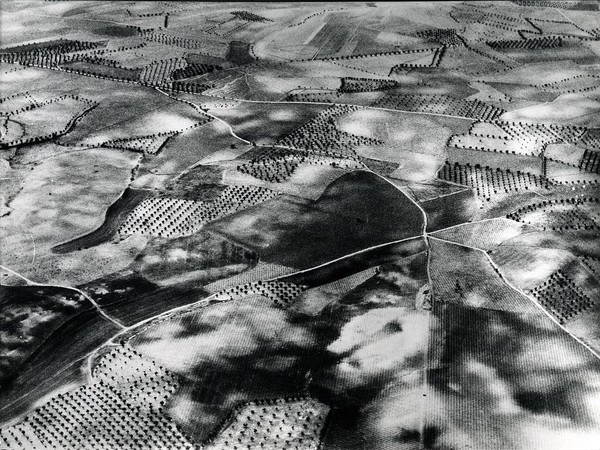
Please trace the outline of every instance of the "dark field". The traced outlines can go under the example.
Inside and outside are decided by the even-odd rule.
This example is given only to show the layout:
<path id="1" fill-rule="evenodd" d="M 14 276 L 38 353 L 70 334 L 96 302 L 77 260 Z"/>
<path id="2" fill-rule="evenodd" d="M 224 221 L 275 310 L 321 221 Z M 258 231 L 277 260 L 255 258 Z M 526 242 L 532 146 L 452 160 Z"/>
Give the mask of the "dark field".
<path id="1" fill-rule="evenodd" d="M 417 236 L 421 231 L 421 220 L 419 211 L 409 199 L 389 183 L 369 172 L 355 172 L 341 177 L 332 184 L 317 201 L 312 202 L 289 198 L 277 198 L 251 208 L 245 211 L 211 223 L 208 228 L 251 248 L 257 252 L 263 260 L 299 268 L 308 268 L 356 251 L 387 242 Z"/>
<path id="2" fill-rule="evenodd" d="M 81 383 L 86 381 L 81 372 L 86 363 L 85 358 L 117 332 L 119 328 L 104 318 L 94 309 L 88 309 L 70 318 L 54 331 L 28 359 L 26 365 L 22 365 L 20 369 L 11 375 L 10 379 L 4 383 L 0 395 L 1 404 L 5 406 L 0 409 L 0 420 L 4 421 L 24 412 L 36 402 L 55 390 L 67 387 L 72 388 L 73 383 Z"/>
<path id="3" fill-rule="evenodd" d="M 419 203 L 428 215 L 427 230 L 430 232 L 445 228 L 462 223 L 471 219 L 475 213 L 477 207 L 475 202 L 475 198 L 471 190 L 465 190 L 442 196 Z"/>
<path id="4" fill-rule="evenodd" d="M 580 64 L 596 64 L 600 61 L 600 57 L 591 51 L 582 44 L 578 42 L 567 41 L 561 47 L 531 50 L 519 49 L 506 49 L 501 51 L 506 55 L 520 62 L 535 63 L 562 60 L 570 60 Z"/>

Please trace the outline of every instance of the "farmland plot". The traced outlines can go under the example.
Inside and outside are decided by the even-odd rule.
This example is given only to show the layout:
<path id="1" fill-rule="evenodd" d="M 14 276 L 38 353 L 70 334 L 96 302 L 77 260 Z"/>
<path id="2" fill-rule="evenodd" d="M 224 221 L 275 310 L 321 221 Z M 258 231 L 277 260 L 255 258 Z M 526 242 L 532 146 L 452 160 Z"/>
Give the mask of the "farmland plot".
<path id="1" fill-rule="evenodd" d="M 469 445 L 484 449 L 504 447 L 523 448 L 541 441 L 545 448 L 560 449 L 570 445 L 568 435 L 581 440 L 581 448 L 592 448 L 584 442 L 596 440 L 598 419 L 597 412 L 589 400 L 597 394 L 598 361 L 546 316 L 540 313 L 515 313 L 466 307 L 452 304 L 439 304 L 434 308 L 435 324 L 432 333 L 432 344 L 428 362 L 428 390 L 425 408 L 428 412 L 427 426 L 435 431 L 435 442 L 441 445 Z M 452 411 L 451 415 L 439 414 L 439 410 Z M 540 354 L 553 356 L 542 359 Z M 544 338 L 539 340 L 539 333 L 544 333 Z M 474 430 L 486 430 L 482 434 Z M 497 352 L 500 347 L 506 351 Z M 489 411 L 482 415 L 479 411 Z"/>
<path id="2" fill-rule="evenodd" d="M 305 3 L 94 2 L 3 2 L 0 41 L 0 304 L 0 449 L 292 449 L 302 450 L 429 449 L 598 450 L 600 381 L 600 210 L 600 64 L 600 9 L 590 2 L 434 2 L 321 4 Z"/>
<path id="3" fill-rule="evenodd" d="M 158 198 L 145 200 L 133 210 L 119 229 L 120 235 L 144 235 L 164 237 L 171 237 L 188 236 L 198 231 L 208 222 L 273 198 L 278 194 L 268 189 L 242 186 L 230 186 L 221 192 L 218 198 L 208 203 L 172 198 Z"/>
<path id="4" fill-rule="evenodd" d="M 482 251 L 432 238 L 431 244 L 432 252 L 430 269 L 433 282 L 432 287 L 434 297 L 439 302 L 449 302 L 471 307 L 504 311 L 534 313 L 538 311 L 533 303 L 522 294 L 507 285 L 504 280 Z M 480 282 L 485 279 L 485 283 Z"/>
<path id="5" fill-rule="evenodd" d="M 224 278 L 246 270 L 254 266 L 258 259 L 257 255 L 249 250 L 235 245 L 215 235 L 205 232 L 199 232 L 191 236 L 169 240 L 160 238 L 150 241 L 142 253 L 138 255 L 134 266 L 136 271 L 150 281 L 162 285 L 168 285 L 193 280 L 203 284 L 211 282 L 216 278 Z"/>
<path id="6" fill-rule="evenodd" d="M 66 321 L 44 340 L 33 355 L 29 357 L 26 364 L 13 374 L 9 382 L 5 383 L 0 396 L 2 403 L 0 410 L 0 421 L 6 424 L 41 404 L 45 404 L 57 395 L 85 384 L 84 361 L 87 356 L 114 335 L 120 328 L 102 316 L 93 307 L 82 310 Z M 21 444 L 13 442 L 11 446 L 18 448 Z"/>
<path id="7" fill-rule="evenodd" d="M 475 216 L 477 208 L 477 204 L 475 195 L 472 189 L 462 189 L 454 192 L 429 199 L 420 202 L 421 206 L 427 214 L 428 222 L 428 231 L 434 231 L 461 224 L 470 220 Z"/>
<path id="8" fill-rule="evenodd" d="M 63 271 L 72 261 L 67 258 L 59 263 L 59 256 L 50 252 L 53 247 L 88 233 L 101 225 L 107 208 L 119 198 L 130 179 L 135 160 L 126 153 L 115 150 L 101 149 L 86 150 L 86 158 L 82 159 L 77 153 L 68 153 L 44 160 L 28 172 L 25 186 L 11 202 L 11 206 L 14 210 L 10 215 L 0 218 L 2 262 L 18 271 L 23 271 L 38 281 L 50 280 L 59 274 L 59 265 L 63 265 Z M 78 268 L 84 271 L 93 266 L 95 257 L 102 256 L 100 251 L 93 259 L 76 257 Z M 104 257 L 118 263 L 117 252 L 114 259 L 104 251 Z M 34 251 L 39 264 L 31 265 Z M 85 193 L 81 193 L 82 186 L 87 186 Z M 66 270 L 63 275 L 69 277 Z"/>
<path id="9" fill-rule="evenodd" d="M 2 333 L 2 363 L 0 367 L 0 380 L 5 383 L 14 370 L 21 366 L 24 361 L 33 354 L 42 343 L 58 328 L 77 312 L 92 306 L 81 295 L 74 291 L 49 287 L 40 287 L 26 286 L 14 287 L 0 286 Z"/>
<path id="10" fill-rule="evenodd" d="M 64 96 L 27 106 L 14 110 L 12 114 L 8 115 L 4 127 L 6 131 L 0 140 L 0 147 L 6 147 L 42 141 L 66 134 L 73 126 L 78 118 L 82 117 L 97 105 L 92 101 L 72 96 L 68 97 Z M 17 127 L 21 129 L 19 134 L 17 131 Z"/>
<path id="11" fill-rule="evenodd" d="M 224 219 L 212 222 L 206 229 L 218 232 L 257 251 L 263 260 L 293 267 L 308 267 L 374 245 L 393 240 L 411 237 L 419 234 L 420 216 L 418 212 L 406 213 L 417 209 L 403 194 L 375 175 L 365 172 L 355 172 L 345 175 L 332 183 L 316 202 L 301 201 L 283 196 Z M 346 229 L 350 234 L 339 233 L 339 229 Z"/>
<path id="12" fill-rule="evenodd" d="M 487 251 L 492 250 L 506 241 L 522 234 L 535 230 L 535 228 L 525 225 L 516 224 L 510 220 L 502 219 L 493 219 L 477 222 L 467 223 L 447 229 L 438 231 L 431 235 L 445 240 L 454 242 Z"/>
<path id="13" fill-rule="evenodd" d="M 67 445 L 72 447 L 117 446 L 124 442 L 134 442 L 143 445 L 162 447 L 168 442 L 178 441 L 178 445 L 189 445 L 188 441 L 168 418 L 161 414 L 161 404 L 170 397 L 177 380 L 175 376 L 152 361 L 145 360 L 134 350 L 125 347 L 115 349 L 97 362 L 91 383 L 53 399 L 47 404 L 35 410 L 25 418 L 24 423 L 8 429 L 0 438 L 8 448 L 20 448 L 24 445 L 33 446 L 63 446 Z M 62 423 L 76 424 L 66 436 Z M 114 426 L 115 417 L 127 424 L 128 428 Z M 142 390 L 134 389 L 141 381 L 146 385 Z M 56 417 L 57 421 L 49 421 L 48 417 Z M 146 376 L 148 370 L 152 375 Z"/>

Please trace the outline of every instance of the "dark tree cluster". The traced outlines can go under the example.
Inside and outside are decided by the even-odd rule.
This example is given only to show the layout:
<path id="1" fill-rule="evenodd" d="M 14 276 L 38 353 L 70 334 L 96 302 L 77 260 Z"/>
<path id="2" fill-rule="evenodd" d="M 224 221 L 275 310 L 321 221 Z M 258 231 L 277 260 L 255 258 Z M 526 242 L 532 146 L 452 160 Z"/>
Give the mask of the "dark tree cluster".
<path id="1" fill-rule="evenodd" d="M 328 165 L 339 168 L 352 169 L 356 169 L 360 168 L 360 164 L 353 160 L 328 158 L 309 154 L 277 149 L 272 149 L 278 151 L 270 151 L 252 159 L 247 163 L 237 166 L 237 170 L 241 172 L 262 180 L 273 183 L 279 183 L 288 179 L 296 170 L 301 164 L 322 165 Z"/>
<path id="2" fill-rule="evenodd" d="M 190 235 L 198 231 L 205 223 L 250 207 L 270 199 L 279 194 L 269 189 L 252 186 L 229 186 L 220 192 L 219 196 L 211 202 L 204 202 L 167 197 L 156 198 L 145 200 L 132 211 L 119 229 L 119 235 L 147 235 L 165 237 L 169 238 Z"/>
<path id="3" fill-rule="evenodd" d="M 326 103 L 334 104 L 339 102 L 342 92 L 338 91 L 332 91 L 328 90 L 323 92 L 304 92 L 292 93 L 285 97 L 285 101 L 290 102 L 303 102 Z"/>
<path id="4" fill-rule="evenodd" d="M 143 18 L 163 16 L 168 16 L 171 14 L 179 13 L 189 11 L 189 8 L 185 8 L 181 7 L 177 8 L 174 7 L 167 10 L 161 10 L 156 12 L 148 13 L 137 13 L 133 12 L 129 9 L 125 9 L 129 16 L 134 17 Z"/>
<path id="5" fill-rule="evenodd" d="M 201 41 L 193 39 L 185 38 L 164 33 L 157 32 L 152 29 L 145 29 L 140 32 L 140 34 L 145 40 L 159 43 L 168 45 L 172 45 L 183 48 L 188 49 L 200 49 L 206 44 Z"/>
<path id="6" fill-rule="evenodd" d="M 233 11 L 230 13 L 241 20 L 252 22 L 273 22 L 272 20 L 256 14 L 243 10 L 235 10 L 237 11 Z"/>
<path id="7" fill-rule="evenodd" d="M 597 208 L 600 202 L 600 198 L 588 197 L 572 197 L 574 198 L 547 200 L 536 203 L 520 208 L 506 216 L 509 219 L 528 224 L 540 227 L 544 230 L 550 229 L 556 231 L 600 230 L 599 224 L 595 222 L 589 213 L 593 208 Z M 543 213 L 543 223 L 540 223 L 539 212 Z"/>
<path id="8" fill-rule="evenodd" d="M 394 88 L 398 86 L 398 82 L 394 80 L 384 79 L 363 78 L 349 77 L 345 77 L 341 79 L 341 87 L 337 90 L 342 93 L 365 92 L 386 90 Z"/>
<path id="9" fill-rule="evenodd" d="M 207 441 L 211 447 L 236 450 L 249 449 L 270 449 L 303 450 L 320 448 L 319 444 L 323 427 L 327 418 L 328 408 L 308 397 L 287 397 L 279 399 L 260 399 L 238 405 L 217 430 L 216 434 Z"/>
<path id="10" fill-rule="evenodd" d="M 272 301 L 276 306 L 283 307 L 287 306 L 308 287 L 302 285 L 298 285 L 291 283 L 274 280 L 272 281 L 259 281 L 233 287 L 226 289 L 219 293 L 234 300 L 254 295 L 260 295 Z"/>
<path id="11" fill-rule="evenodd" d="M 485 17 L 485 13 L 481 12 L 477 10 L 471 10 L 463 8 L 454 8 L 449 12 L 449 16 L 457 23 L 477 23 L 482 21 Z"/>
<path id="12" fill-rule="evenodd" d="M 92 56 L 96 56 L 107 55 L 112 53 L 116 53 L 138 49 L 143 48 L 147 46 L 147 42 L 141 42 L 137 44 L 128 45 L 124 45 L 116 47 L 117 48 L 109 49 L 103 48 L 99 50 L 93 50 L 87 53 Z M 76 61 L 78 55 L 73 55 L 73 61 Z M 137 27 L 138 32 L 141 32 L 141 28 Z"/>
<path id="13" fill-rule="evenodd" d="M 155 86 L 162 86 L 167 85 L 174 71 L 183 68 L 182 65 L 188 65 L 182 58 L 170 58 L 152 62 L 143 68 L 139 76 L 141 82 L 146 85 Z"/>
<path id="14" fill-rule="evenodd" d="M 283 153 L 274 155 L 252 159 L 247 163 L 237 166 L 236 170 L 240 172 L 271 183 L 279 183 L 288 179 L 300 165 L 306 163 L 308 156 L 298 156 L 292 153 L 287 154 Z"/>
<path id="15" fill-rule="evenodd" d="M 13 63 L 17 63 L 27 65 L 54 67 L 66 61 L 72 60 L 66 56 L 66 54 L 76 52 L 95 49 L 106 45 L 101 43 L 70 40 L 60 40 L 49 43 L 43 43 L 29 44 L 0 50 L 0 62 Z"/>
<path id="16" fill-rule="evenodd" d="M 213 220 L 268 200 L 278 195 L 278 193 L 266 188 L 250 186 L 228 186 L 214 202 L 208 203 L 206 211 L 208 220 Z"/>
<path id="17" fill-rule="evenodd" d="M 476 195 L 489 201 L 493 196 L 521 190 L 527 190 L 534 187 L 541 187 L 546 188 L 551 184 L 546 178 L 532 174 L 528 172 L 514 171 L 499 168 L 493 169 L 488 166 L 482 167 L 478 164 L 472 165 L 469 163 L 463 164 L 456 162 L 453 164 L 447 161 L 438 173 L 438 178 L 444 180 L 474 188 Z"/>
<path id="18" fill-rule="evenodd" d="M 442 59 L 446 52 L 446 46 L 443 46 L 435 50 L 432 59 L 430 63 L 403 63 L 393 66 L 390 70 L 389 76 L 390 75 L 397 73 L 401 74 L 404 69 L 411 68 L 427 68 L 425 67 L 434 68 L 439 67 Z"/>
<path id="19" fill-rule="evenodd" d="M 346 158 L 358 161 L 358 157 L 352 148 L 362 144 L 369 145 L 378 145 L 383 144 L 383 142 L 373 138 L 352 135 L 341 131 L 337 129 L 334 117 L 358 110 L 358 107 L 349 105 L 335 105 L 322 112 L 310 121 L 277 142 L 280 145 L 285 146 L 295 149 L 301 149 L 308 150 L 313 154 L 337 158 Z"/>
<path id="20" fill-rule="evenodd" d="M 553 8 L 561 9 L 578 10 L 598 11 L 599 7 L 598 2 L 584 1 L 563 1 L 541 0 L 514 0 L 511 2 L 519 6 L 530 7 Z"/>
<path id="21" fill-rule="evenodd" d="M 598 278 L 600 278 L 600 259 L 589 255 L 586 255 L 579 258 L 579 260 L 583 266 L 584 266 Z"/>
<path id="22" fill-rule="evenodd" d="M 487 44 L 492 48 L 497 50 L 510 49 L 522 49 L 531 50 L 561 47 L 563 44 L 563 39 L 559 36 L 544 36 L 539 38 L 532 38 L 517 40 L 510 40 L 488 41 Z"/>
<path id="23" fill-rule="evenodd" d="M 483 121 L 492 121 L 498 118 L 506 111 L 492 105 L 486 104 L 478 100 L 465 100 L 443 95 L 431 94 L 400 94 L 396 92 L 390 92 L 375 103 L 374 106 L 391 109 L 438 114 L 462 117 L 467 117 Z"/>
<path id="24" fill-rule="evenodd" d="M 203 203 L 175 198 L 162 197 L 143 201 L 127 218 L 118 230 L 120 235 L 146 235 L 170 238 L 189 235 L 197 231 L 206 220 Z"/>
<path id="25" fill-rule="evenodd" d="M 217 84 L 211 83 L 213 84 L 207 84 L 198 82 L 190 81 L 173 81 L 171 85 L 171 89 L 176 92 L 195 93 L 201 93 L 209 89 L 215 88 Z"/>
<path id="26" fill-rule="evenodd" d="M 549 279 L 533 289 L 531 293 L 544 309 L 549 312 L 562 324 L 572 319 L 579 314 L 591 308 L 595 303 L 592 299 L 583 292 L 583 290 L 576 285 L 573 280 L 560 270 L 558 270 L 551 275 Z"/>
<path id="27" fill-rule="evenodd" d="M 461 37 L 457 33 L 456 29 L 430 29 L 416 32 L 415 36 L 434 41 L 439 43 L 445 46 L 451 47 L 464 45 L 465 43 Z"/>

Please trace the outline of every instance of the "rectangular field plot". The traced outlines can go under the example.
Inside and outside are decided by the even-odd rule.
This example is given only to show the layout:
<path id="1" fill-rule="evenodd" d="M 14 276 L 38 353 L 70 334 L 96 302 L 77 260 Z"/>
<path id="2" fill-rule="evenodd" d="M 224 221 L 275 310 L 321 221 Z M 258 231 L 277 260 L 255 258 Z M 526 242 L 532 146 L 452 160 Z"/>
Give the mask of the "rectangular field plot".
<path id="1" fill-rule="evenodd" d="M 67 133 L 75 123 L 76 120 L 98 105 L 92 101 L 74 96 L 62 96 L 44 102 L 28 105 L 14 111 L 8 117 L 5 127 L 9 127 L 10 123 L 18 124 L 22 130 L 20 134 L 9 133 L 1 136 L 0 143 L 3 147 L 49 139 Z"/>
<path id="2" fill-rule="evenodd" d="M 407 197 L 389 184 L 373 174 L 361 170 L 343 176 L 331 184 L 317 201 L 302 201 L 282 196 L 242 212 L 211 223 L 207 226 L 208 230 L 215 231 L 258 252 L 262 260 L 293 267 L 306 268 L 371 246 L 418 235 L 420 230 L 421 215 Z M 348 234 L 341 233 L 345 229 Z"/>
<path id="3" fill-rule="evenodd" d="M 493 169 L 489 166 L 483 167 L 477 163 L 474 167 L 469 163 L 463 164 L 456 162 L 453 164 L 447 161 L 438 174 L 440 179 L 460 184 L 474 188 L 476 195 L 488 200 L 493 197 L 503 195 L 521 190 L 540 189 L 548 188 L 549 182 L 544 178 L 529 172 L 513 171 L 509 169 L 504 170 L 499 168 Z"/>
<path id="4" fill-rule="evenodd" d="M 553 449 L 568 448 L 572 441 L 564 436 L 571 433 L 583 442 L 594 439 L 600 418 L 596 409 L 588 399 L 597 396 L 600 368 L 597 359 L 542 313 L 525 314 L 472 308 L 451 304 L 437 304 L 433 313 L 437 320 L 430 340 L 427 383 L 426 425 L 436 430 L 436 443 L 454 447 L 466 445 L 484 449 L 536 447 L 541 441 L 544 447 Z"/>
<path id="5" fill-rule="evenodd" d="M 406 95 L 399 92 L 388 92 L 384 97 L 375 104 L 375 106 L 385 108 L 450 116 L 476 119 L 489 121 L 500 117 L 505 111 L 501 109 L 484 103 L 477 100 L 471 101 L 464 100 L 442 95 Z"/>
<path id="6" fill-rule="evenodd" d="M 511 220 L 502 218 L 498 218 L 479 222 L 467 223 L 433 233 L 432 236 L 487 251 L 492 250 L 504 242 L 522 234 L 535 230 L 535 228 L 522 224 L 518 224 Z"/>
<path id="7" fill-rule="evenodd" d="M 432 250 L 430 270 L 433 282 L 433 298 L 440 302 L 449 302 L 472 307 L 517 312 L 534 312 L 539 311 L 529 299 L 508 285 L 490 262 L 482 251 L 438 240 L 433 238 L 430 242 Z"/>

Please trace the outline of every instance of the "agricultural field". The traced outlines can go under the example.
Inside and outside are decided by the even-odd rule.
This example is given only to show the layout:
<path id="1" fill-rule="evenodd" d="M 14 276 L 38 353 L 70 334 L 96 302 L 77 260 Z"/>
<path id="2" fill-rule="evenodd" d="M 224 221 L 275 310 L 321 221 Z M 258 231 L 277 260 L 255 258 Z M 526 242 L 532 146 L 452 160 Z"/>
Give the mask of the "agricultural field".
<path id="1" fill-rule="evenodd" d="M 0 383 L 4 384 L 35 352 L 45 339 L 63 324 L 80 311 L 91 307 L 80 294 L 74 291 L 52 287 L 18 286 L 0 286 L 0 290 L 2 301 L 2 364 L 0 368 Z"/>
<path id="2" fill-rule="evenodd" d="M 216 108 L 209 111 L 233 126 L 239 136 L 258 145 L 269 145 L 284 137 L 310 120 L 326 109 L 326 106 L 318 105 L 304 105 L 300 106 L 283 104 L 271 104 L 241 103 L 234 108 Z M 254 120 L 247 120 L 250 115 Z"/>
<path id="3" fill-rule="evenodd" d="M 484 250 L 464 244 L 456 244 L 441 238 L 436 237 L 430 239 L 431 255 L 430 271 L 432 279 L 432 289 L 435 295 L 442 301 L 477 308 L 524 313 L 537 313 L 535 306 L 525 295 L 507 285 L 501 277 L 494 265 L 488 260 Z M 455 266 L 452 262 L 455 257 L 461 260 L 461 266 Z"/>
<path id="4" fill-rule="evenodd" d="M 472 247 L 485 251 L 492 251 L 504 242 L 522 234 L 538 230 L 534 227 L 523 224 L 518 224 L 510 220 L 503 218 L 493 218 L 495 219 L 485 220 L 463 224 L 455 227 L 449 227 L 433 233 L 431 235 L 440 239 L 451 242 Z"/>
<path id="5" fill-rule="evenodd" d="M 288 196 L 281 196 L 238 213 L 210 223 L 207 228 L 255 250 L 263 260 L 302 269 L 314 266 L 335 258 L 386 242 L 415 237 L 420 234 L 423 219 L 417 208 L 404 194 L 382 179 L 370 172 L 359 171 L 344 175 L 331 184 L 316 201 L 304 201 Z"/>
<path id="6" fill-rule="evenodd" d="M 12 0 L 2 3 L 0 18 L 0 450 L 174 449 L 185 450 L 451 450 L 598 450 L 600 435 L 600 9 L 596 1 L 318 2 L 85 1 Z"/>
<path id="7" fill-rule="evenodd" d="M 97 105 L 92 101 L 72 96 L 72 97 L 61 96 L 53 99 L 35 103 L 5 112 L 6 116 L 3 127 L 6 131 L 0 144 L 2 147 L 6 148 L 27 143 L 39 142 L 51 139 L 69 132 L 75 122 L 80 119 Z"/>

